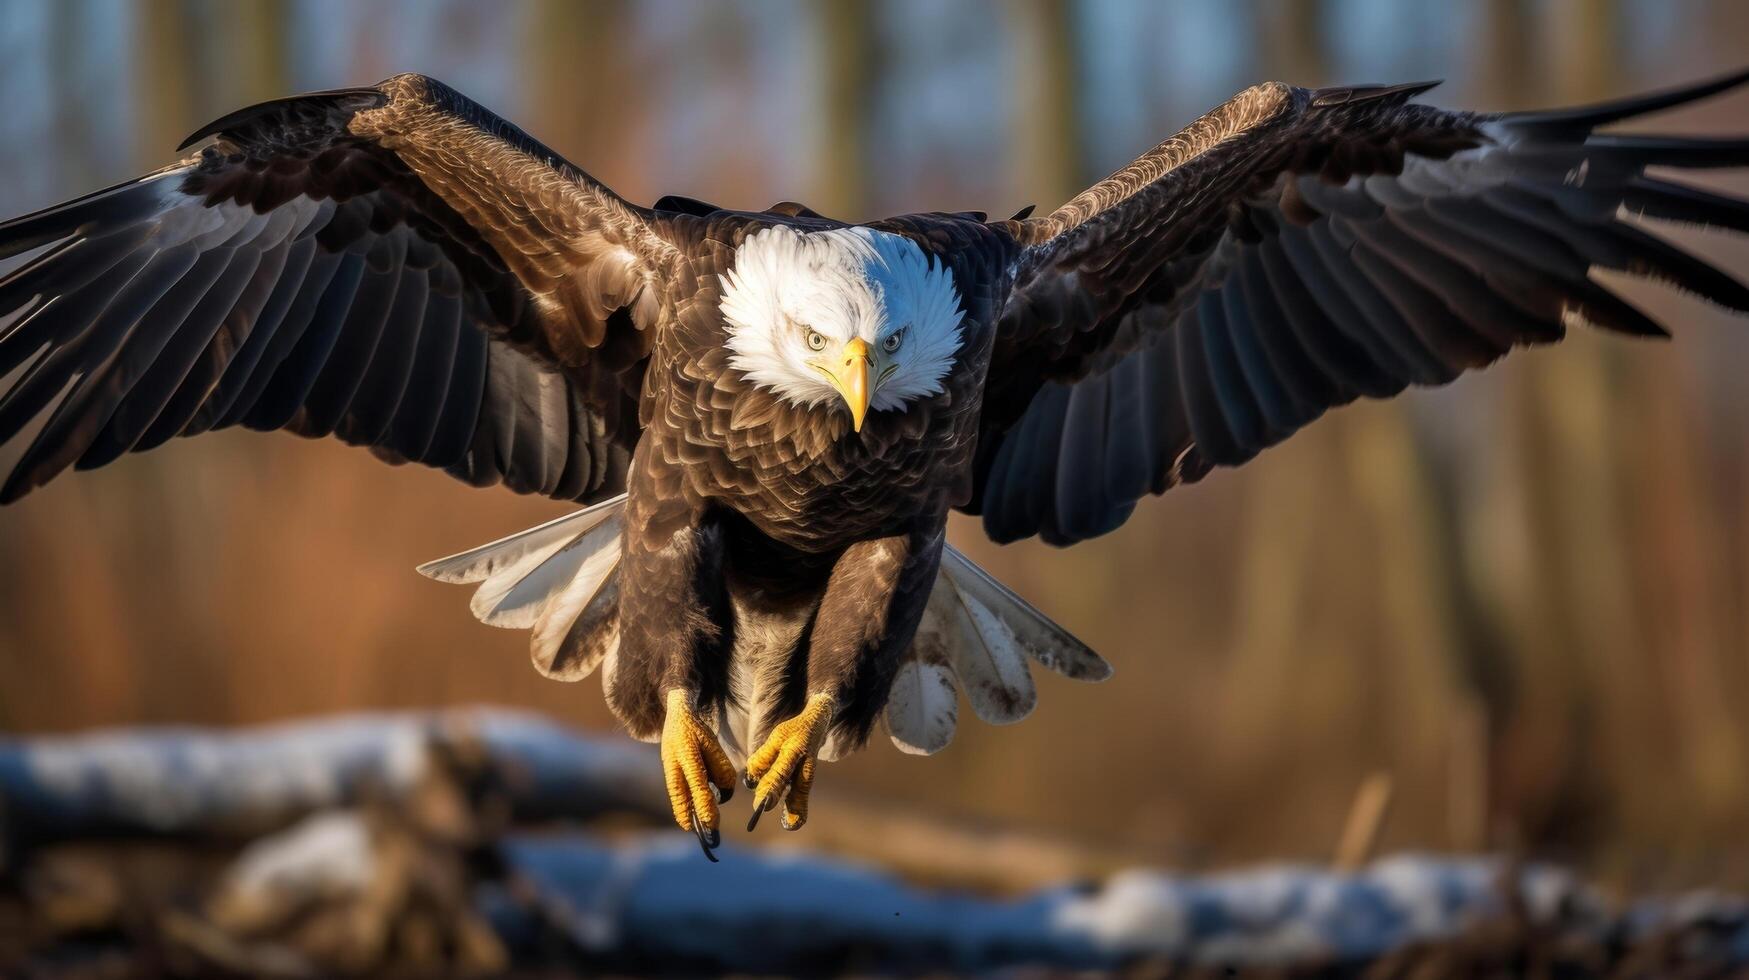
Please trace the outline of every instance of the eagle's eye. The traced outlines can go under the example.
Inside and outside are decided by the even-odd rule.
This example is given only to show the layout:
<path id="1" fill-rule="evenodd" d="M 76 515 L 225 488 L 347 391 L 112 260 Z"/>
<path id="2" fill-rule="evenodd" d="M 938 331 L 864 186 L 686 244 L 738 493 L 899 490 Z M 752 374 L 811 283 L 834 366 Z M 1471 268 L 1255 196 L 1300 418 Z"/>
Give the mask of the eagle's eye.
<path id="1" fill-rule="evenodd" d="M 810 350 L 818 352 L 824 349 L 826 345 L 826 338 L 818 332 L 813 330 L 808 330 L 806 337 L 806 343 Z"/>
<path id="2" fill-rule="evenodd" d="M 901 328 L 886 337 L 882 343 L 882 347 L 885 352 L 889 354 L 896 352 L 900 347 L 903 341 L 904 336 L 908 328 Z"/>

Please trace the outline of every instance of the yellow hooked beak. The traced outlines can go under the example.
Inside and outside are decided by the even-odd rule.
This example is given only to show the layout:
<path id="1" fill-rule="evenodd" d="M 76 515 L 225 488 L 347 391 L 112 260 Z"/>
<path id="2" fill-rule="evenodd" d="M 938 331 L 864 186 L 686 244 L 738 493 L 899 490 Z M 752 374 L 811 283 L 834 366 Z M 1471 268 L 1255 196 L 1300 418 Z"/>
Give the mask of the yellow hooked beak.
<path id="1" fill-rule="evenodd" d="M 841 356 L 836 363 L 821 366 L 843 398 L 851 413 L 854 431 L 860 432 L 868 407 L 870 395 L 869 375 L 872 360 L 869 345 L 861 338 L 854 338 L 844 345 Z"/>

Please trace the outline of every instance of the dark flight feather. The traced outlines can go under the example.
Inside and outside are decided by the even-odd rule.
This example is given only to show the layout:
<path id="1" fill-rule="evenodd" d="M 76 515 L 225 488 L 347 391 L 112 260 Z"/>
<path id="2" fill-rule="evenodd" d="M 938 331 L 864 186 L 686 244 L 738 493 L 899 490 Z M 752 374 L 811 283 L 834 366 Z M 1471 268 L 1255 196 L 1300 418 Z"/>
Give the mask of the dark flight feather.
<path id="1" fill-rule="evenodd" d="M 1590 277 L 1593 269 L 1612 269 L 1659 281 L 1737 311 L 1749 310 L 1749 286 L 1622 217 L 1623 213 L 1749 232 L 1749 202 L 1647 175 L 1646 168 L 1749 167 L 1749 139 L 1596 133 L 1598 127 L 1718 94 L 1749 80 L 1743 72 L 1685 88 L 1570 110 L 1489 115 L 1444 110 L 1412 102 L 1428 84 L 1305 90 L 1273 83 L 1249 89 L 1050 214 L 995 223 L 1020 251 L 992 362 L 971 511 L 998 541 L 1032 536 L 1064 545 L 1117 525 L 1142 493 L 1130 464 L 1087 475 L 1063 470 L 1087 461 L 1084 450 L 1039 441 L 1039 433 L 1096 441 L 1103 459 L 1130 458 L 1112 444 L 1127 439 L 1144 450 L 1152 492 L 1201 476 L 1210 465 L 1238 465 L 1330 408 L 1359 396 L 1388 397 L 1410 384 L 1442 384 L 1519 346 L 1559 339 L 1570 316 L 1614 332 L 1659 336 L 1663 328 Z M 1091 384 L 1102 390 L 1133 360 L 1150 383 L 1174 385 L 1173 395 L 1108 417 L 1099 432 L 1082 423 L 1052 427 L 1039 418 L 1078 403 L 1055 392 Z M 1008 484 L 1058 486 L 1053 514 Z M 1074 487 L 1075 480 L 1104 479 L 1103 493 Z M 1094 500 L 1109 510 L 1104 520 L 1085 512 Z M 1176 365 L 1162 377 L 1163 351 Z"/>
<path id="2" fill-rule="evenodd" d="M 435 81 L 407 74 L 373 87 L 308 94 L 248 107 L 213 121 L 183 145 L 214 137 L 218 142 L 170 168 L 0 225 L 0 258 L 46 248 L 0 283 L 0 375 L 31 361 L 0 395 L 0 442 L 46 412 L 50 416 L 0 492 L 9 501 L 75 463 L 87 469 L 171 438 L 236 424 L 340 437 L 393 459 L 428 462 L 475 482 L 505 480 L 513 489 L 589 500 L 619 492 L 636 427 L 636 398 L 654 327 L 648 294 L 675 252 L 657 213 L 634 208 L 519 130 Z M 538 386 L 532 402 L 492 384 Z M 520 412 L 514 426 L 498 425 L 491 412 Z"/>

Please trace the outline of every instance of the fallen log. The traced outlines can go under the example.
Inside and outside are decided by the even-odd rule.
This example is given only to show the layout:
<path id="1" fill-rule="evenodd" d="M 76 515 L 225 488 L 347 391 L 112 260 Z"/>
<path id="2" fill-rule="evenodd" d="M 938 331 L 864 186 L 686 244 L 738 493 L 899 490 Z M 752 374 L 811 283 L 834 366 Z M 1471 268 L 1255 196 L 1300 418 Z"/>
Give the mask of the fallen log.
<path id="1" fill-rule="evenodd" d="M 397 797 L 412 791 L 431 764 L 433 746 L 474 756 L 478 767 L 498 774 L 516 822 L 588 818 L 621 812 L 654 820 L 668 811 L 653 748 L 621 739 L 591 737 L 531 713 L 496 709 L 468 709 L 448 712 L 356 715 L 230 730 L 147 728 L 65 736 L 0 739 L 0 818 L 11 846 L 34 846 L 51 841 L 136 835 L 164 835 L 243 840 L 282 827 L 316 810 L 356 805 L 371 795 Z"/>

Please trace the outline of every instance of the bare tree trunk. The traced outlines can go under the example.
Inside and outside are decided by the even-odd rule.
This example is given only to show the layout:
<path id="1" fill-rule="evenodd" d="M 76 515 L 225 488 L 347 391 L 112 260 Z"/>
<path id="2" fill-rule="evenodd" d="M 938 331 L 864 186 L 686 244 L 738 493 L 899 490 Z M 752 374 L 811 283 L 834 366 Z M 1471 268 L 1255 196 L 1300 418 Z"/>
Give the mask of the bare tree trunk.
<path id="1" fill-rule="evenodd" d="M 289 0 L 247 0 L 227 6 L 234 23 L 236 42 L 231 47 L 229 74 L 240 82 L 241 90 L 234 95 L 241 101 L 257 102 L 290 94 L 290 78 L 288 41 L 291 13 Z"/>
<path id="2" fill-rule="evenodd" d="M 867 165 L 867 133 L 870 115 L 869 94 L 879 65 L 874 6 L 867 0 L 824 0 L 817 8 L 821 33 L 820 60 L 823 67 L 820 127 L 821 142 L 815 156 L 818 169 L 816 192 L 824 212 L 850 221 L 865 217 L 871 195 Z"/>
<path id="3" fill-rule="evenodd" d="M 1314 86 L 1332 83 L 1326 49 L 1323 38 L 1323 26 L 1328 15 L 1328 7 L 1324 0 L 1261 0 L 1260 21 L 1265 25 L 1260 44 L 1266 66 L 1264 73 L 1271 78 L 1302 86 Z"/>
<path id="4" fill-rule="evenodd" d="M 1048 209 L 1076 194 L 1086 184 L 1078 101 L 1079 85 L 1073 12 L 1067 0 L 1016 0 L 1005 7 L 1009 27 L 1014 36 L 1011 117 L 1016 171 L 1013 176 L 1019 195 Z"/>
<path id="5" fill-rule="evenodd" d="M 525 87 L 524 108 L 532 128 L 559 153 L 588 167 L 595 166 L 596 150 L 621 141 L 620 122 L 631 107 L 624 105 L 625 95 L 636 88 L 622 83 L 624 64 L 617 50 L 623 44 L 627 18 L 626 4 L 617 0 L 537 0 L 527 18 L 529 63 L 522 75 Z"/>
<path id="6" fill-rule="evenodd" d="M 187 5 L 179 0 L 137 0 L 135 11 L 138 40 L 135 45 L 140 75 L 136 89 L 137 129 L 136 167 L 142 169 L 161 164 L 168 146 L 172 146 L 197 124 L 192 68 L 194 53 L 190 40 L 204 35 L 194 28 Z"/>

